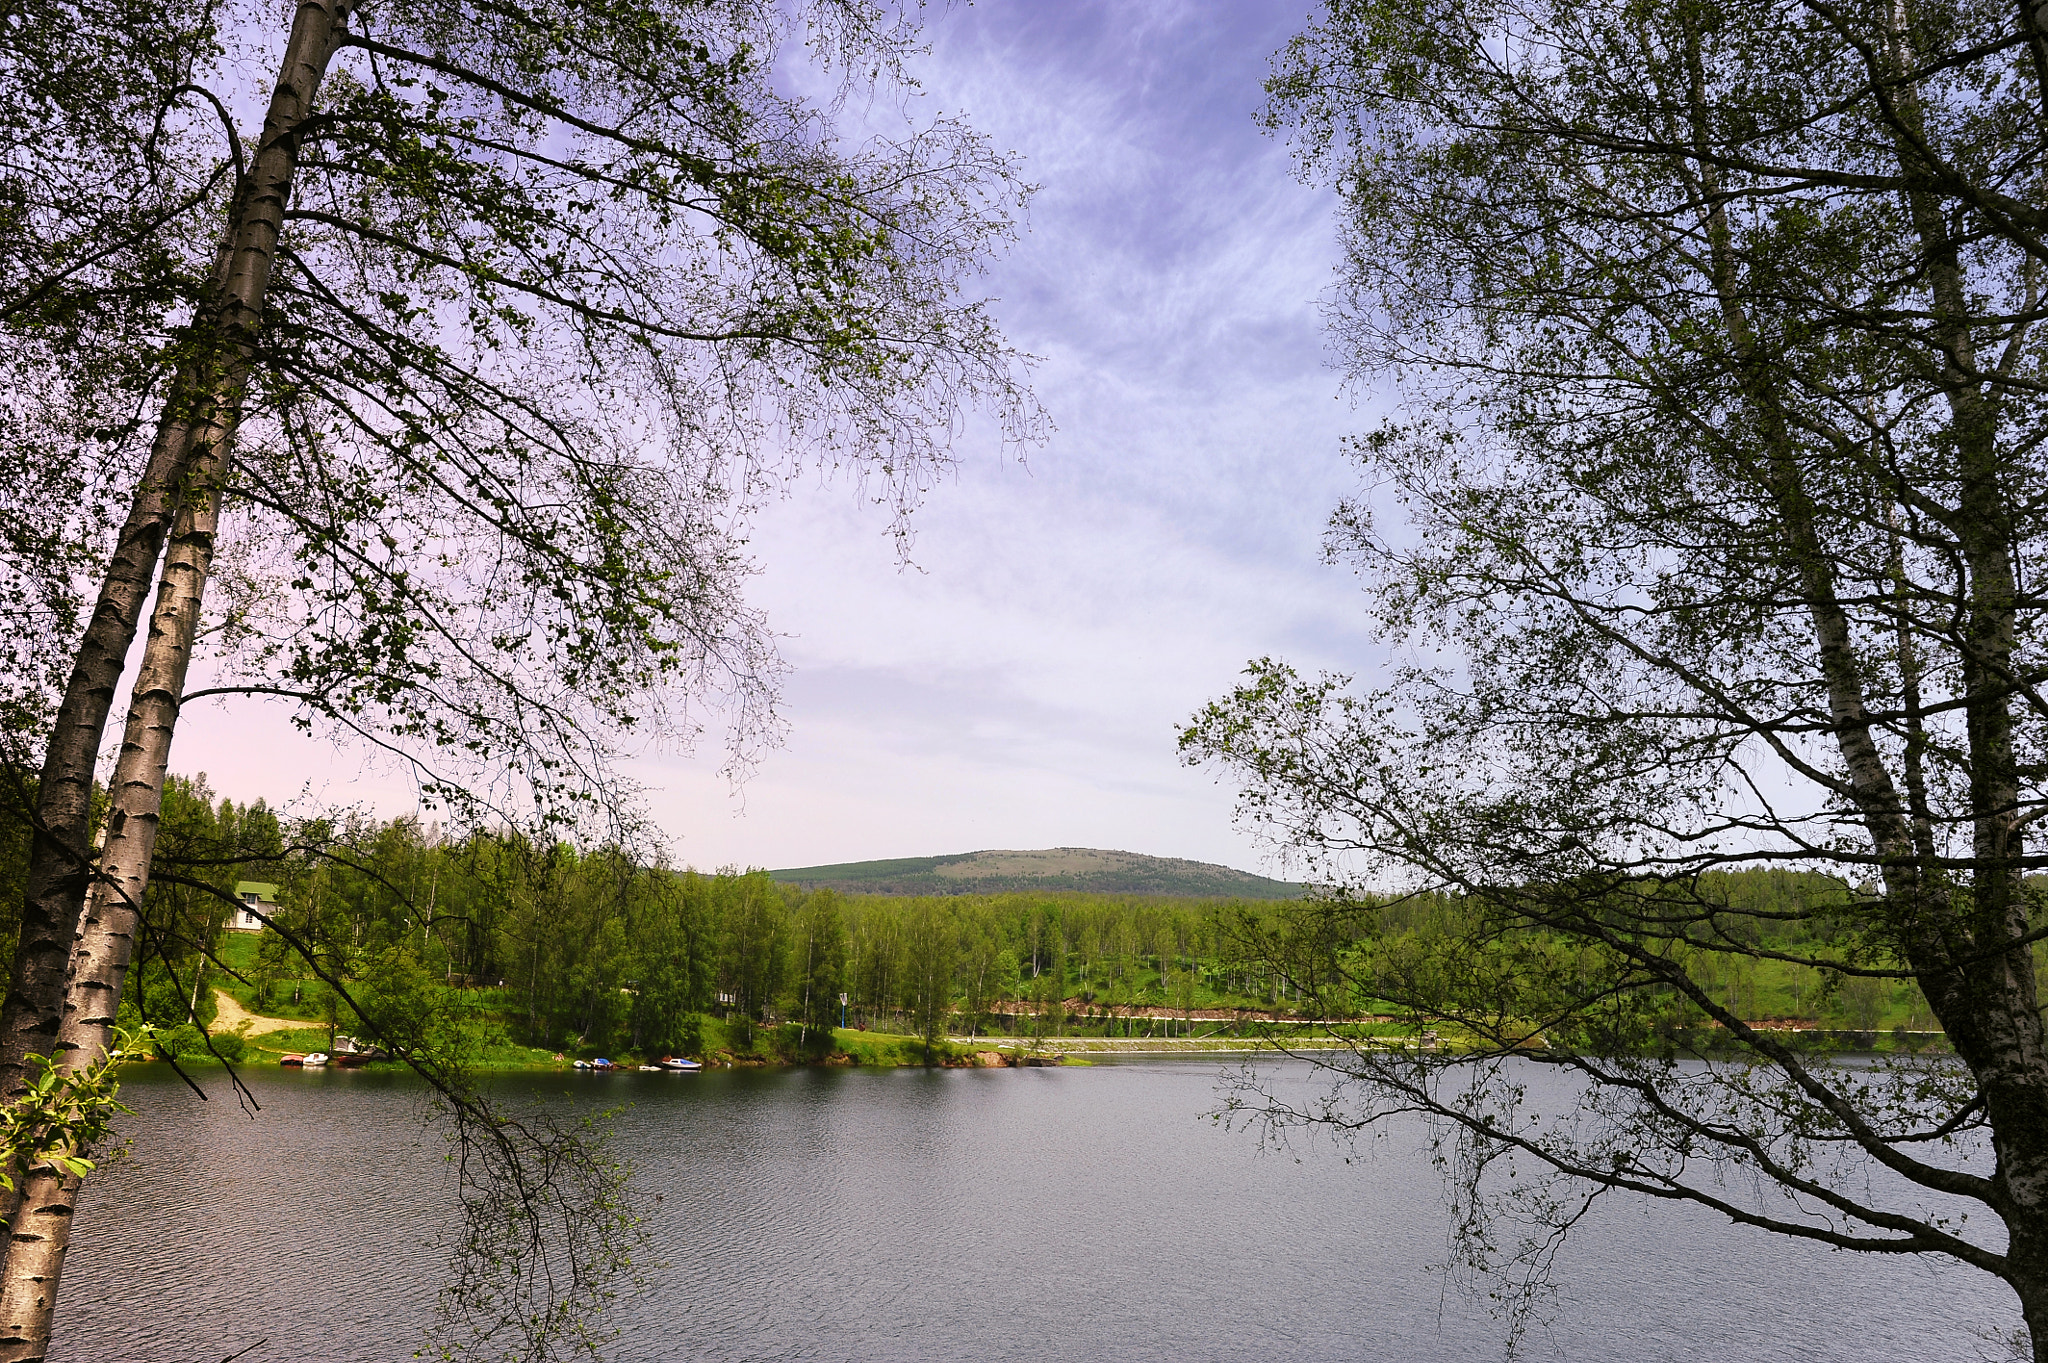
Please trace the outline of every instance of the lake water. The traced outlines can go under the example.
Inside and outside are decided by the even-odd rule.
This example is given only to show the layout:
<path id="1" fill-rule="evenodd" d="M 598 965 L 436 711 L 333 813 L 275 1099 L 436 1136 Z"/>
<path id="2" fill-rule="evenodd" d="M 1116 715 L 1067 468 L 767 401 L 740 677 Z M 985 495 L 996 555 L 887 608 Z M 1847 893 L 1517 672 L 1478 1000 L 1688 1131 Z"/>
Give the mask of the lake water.
<path id="1" fill-rule="evenodd" d="M 618 1308 L 617 1360 L 1369 1360 L 1404 1363 L 1499 1358 L 1505 1331 L 1478 1300 L 1444 1285 L 1445 1217 L 1437 1179 L 1415 1141 L 1393 1138 L 1351 1165 L 1326 1148 L 1277 1157 L 1203 1118 L 1217 1102 L 1217 1064 L 1174 1061 L 1041 1070 L 809 1071 L 522 1078 L 513 1085 L 631 1105 L 619 1120 L 619 1147 L 638 1167 L 661 1267 L 649 1293 Z M 265 1070 L 250 1076 L 263 1110 L 247 1115 L 215 1075 L 204 1104 L 156 1067 L 127 1083 L 133 1152 L 87 1185 L 52 1351 L 59 1360 L 215 1361 L 265 1340 L 249 1360 L 406 1360 L 422 1344 L 443 1260 L 431 1242 L 446 1220 L 441 1139 L 420 1126 L 420 1089 L 402 1076 Z M 1974 1332 L 2009 1328 L 2018 1318 L 2004 1287 L 1961 1267 L 1840 1253 L 1735 1228 L 1706 1214 L 1605 1206 L 1559 1258 L 1564 1297 L 1528 1355 L 1582 1360 L 1970 1360 L 1987 1353 Z"/>

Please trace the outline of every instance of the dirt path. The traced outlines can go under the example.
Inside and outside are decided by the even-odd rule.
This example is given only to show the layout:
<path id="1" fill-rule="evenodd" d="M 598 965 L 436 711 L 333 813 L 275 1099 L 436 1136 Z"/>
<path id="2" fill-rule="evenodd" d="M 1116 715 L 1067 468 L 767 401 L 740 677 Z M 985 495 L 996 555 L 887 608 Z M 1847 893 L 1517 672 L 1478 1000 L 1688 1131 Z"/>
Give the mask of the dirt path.
<path id="1" fill-rule="evenodd" d="M 231 1032 L 237 1030 L 245 1020 L 248 1024 L 247 1035 L 259 1035 L 279 1031 L 307 1028 L 323 1025 L 308 1021 L 267 1017 L 251 1014 L 226 992 L 216 989 L 214 993 L 218 1011 L 214 1026 L 216 1030 Z"/>

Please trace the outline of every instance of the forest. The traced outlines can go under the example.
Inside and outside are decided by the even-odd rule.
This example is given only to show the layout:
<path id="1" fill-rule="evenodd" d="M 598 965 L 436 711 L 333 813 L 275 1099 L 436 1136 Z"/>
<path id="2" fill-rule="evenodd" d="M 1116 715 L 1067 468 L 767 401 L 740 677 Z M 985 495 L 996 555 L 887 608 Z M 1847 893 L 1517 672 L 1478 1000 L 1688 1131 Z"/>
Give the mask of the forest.
<path id="1" fill-rule="evenodd" d="M 478 1070 L 687 1055 L 722 1064 L 951 1062 L 981 1038 L 1102 1043 L 1287 1045 L 1330 1081 L 1321 1099 L 1240 1066 L 1212 1116 L 1351 1139 L 1423 1119 L 1447 1188 L 1446 1267 L 1499 1289 L 1515 1353 L 1564 1239 L 1608 1191 L 1840 1250 L 1966 1265 L 2010 1287 L 2026 1326 L 1997 1346 L 2048 1363 L 2048 871 L 2039 575 L 2048 433 L 2048 5 L 1341 0 L 1164 42 L 1165 20 L 1073 12 L 965 40 L 886 0 L 215 4 L 25 0 L 0 27 L 0 910 L 1 1363 L 42 1363 L 86 1180 L 109 1148 L 126 1064 L 381 1047 L 432 1088 L 457 1176 L 453 1309 L 503 1358 L 597 1350 L 580 1305 L 626 1297 L 640 1219 L 602 1124 L 527 1120 Z M 826 888 L 664 854 L 636 770 L 716 745 L 738 790 L 811 710 L 783 692 L 797 662 L 846 709 L 861 745 L 821 744 L 879 826 L 940 836 L 932 799 L 1002 837 L 1095 837 L 1176 787 L 1143 771 L 1178 706 L 1179 761 L 1234 786 L 1237 824 L 1314 883 L 1299 899 L 911 884 Z M 851 493 L 909 582 L 920 509 L 970 464 L 1044 450 L 1047 500 L 956 523 L 954 607 L 902 611 L 824 525 L 779 521 L 778 500 Z M 400 774 L 418 812 L 238 801 L 212 789 L 189 750 L 265 743 L 259 709 Z M 891 780 L 927 734 L 950 761 L 1029 762 L 1054 785 Z M 1357 576 L 1346 608 L 1266 548 L 1310 499 L 1323 564 Z M 782 640 L 825 636 L 775 599 L 867 636 L 849 685 Z M 1286 166 L 1336 230 L 1305 237 L 1263 168 Z M 1245 659 L 1203 704 L 1186 671 Z M 1144 50 L 1115 68 L 1103 39 L 1137 32 Z"/>
<path id="2" fill-rule="evenodd" d="M 704 872 L 633 858 L 617 848 L 541 845 L 517 834 L 451 837 L 414 817 L 381 820 L 359 812 L 282 819 L 261 800 L 246 805 L 214 795 L 203 776 L 168 781 L 158 859 L 124 1016 L 164 1028 L 174 1051 L 204 1053 L 197 1029 L 215 1021 L 213 990 L 225 990 L 248 1010 L 409 1047 L 510 1044 L 573 1056 L 707 1052 L 792 1061 L 830 1055 L 847 1029 L 905 1036 L 1204 1035 L 1268 1028 L 1422 1029 L 1381 996 L 1411 993 L 1386 981 L 1473 925 L 1456 901 L 1437 894 L 1345 904 L 1063 893 L 921 896 L 847 894 L 774 882 L 763 869 Z M 1691 964 L 1741 1017 L 1916 1048 L 1937 1034 L 1916 986 L 1701 948 Z M 1825 926 L 1830 898 L 1849 906 L 1856 892 L 1828 876 L 1748 870 L 1710 878 L 1739 939 L 1794 948 Z M 237 883 L 275 886 L 267 930 L 230 932 Z M 1666 1041 L 1700 1022 L 1680 1000 L 1667 999 L 1652 1021 Z M 18 881 L 27 838 L 10 826 L 0 873 Z M 1510 969 L 1529 943 L 1495 945 Z"/>

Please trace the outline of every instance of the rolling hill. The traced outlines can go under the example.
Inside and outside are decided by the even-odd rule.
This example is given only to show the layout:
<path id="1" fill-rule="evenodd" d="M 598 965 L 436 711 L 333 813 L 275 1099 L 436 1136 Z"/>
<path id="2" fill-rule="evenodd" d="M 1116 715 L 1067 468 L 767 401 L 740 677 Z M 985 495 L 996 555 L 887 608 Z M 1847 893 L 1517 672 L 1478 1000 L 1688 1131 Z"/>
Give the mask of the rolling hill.
<path id="1" fill-rule="evenodd" d="M 779 882 L 837 889 L 842 892 L 908 895 L 1072 891 L 1096 893 L 1279 899 L 1299 898 L 1304 887 L 1213 864 L 1101 849 L 1056 848 L 1039 850 L 990 850 L 934 857 L 893 859 L 771 870 L 770 877 Z"/>

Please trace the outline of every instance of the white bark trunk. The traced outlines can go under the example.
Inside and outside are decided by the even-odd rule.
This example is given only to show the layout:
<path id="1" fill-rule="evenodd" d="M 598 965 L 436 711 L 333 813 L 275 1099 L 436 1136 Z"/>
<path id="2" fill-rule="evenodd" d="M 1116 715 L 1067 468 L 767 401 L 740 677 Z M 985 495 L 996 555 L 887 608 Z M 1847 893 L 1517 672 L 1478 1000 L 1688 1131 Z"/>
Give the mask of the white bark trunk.
<path id="1" fill-rule="evenodd" d="M 312 111 L 319 86 L 344 33 L 353 0 L 303 0 L 297 11 L 260 143 L 228 228 L 220 377 L 210 409 L 189 423 L 192 452 L 114 776 L 100 878 L 94 884 L 72 953 L 67 995 L 55 1052 L 60 1067 L 75 1073 L 106 1053 L 125 975 L 132 959 L 134 934 L 159 824 L 164 778 L 213 556 L 223 486 L 300 146 L 299 130 Z M 68 1247 L 78 1180 L 42 1170 L 25 1178 L 0 1281 L 0 1363 L 40 1360 L 47 1354 L 52 1316 Z"/>

